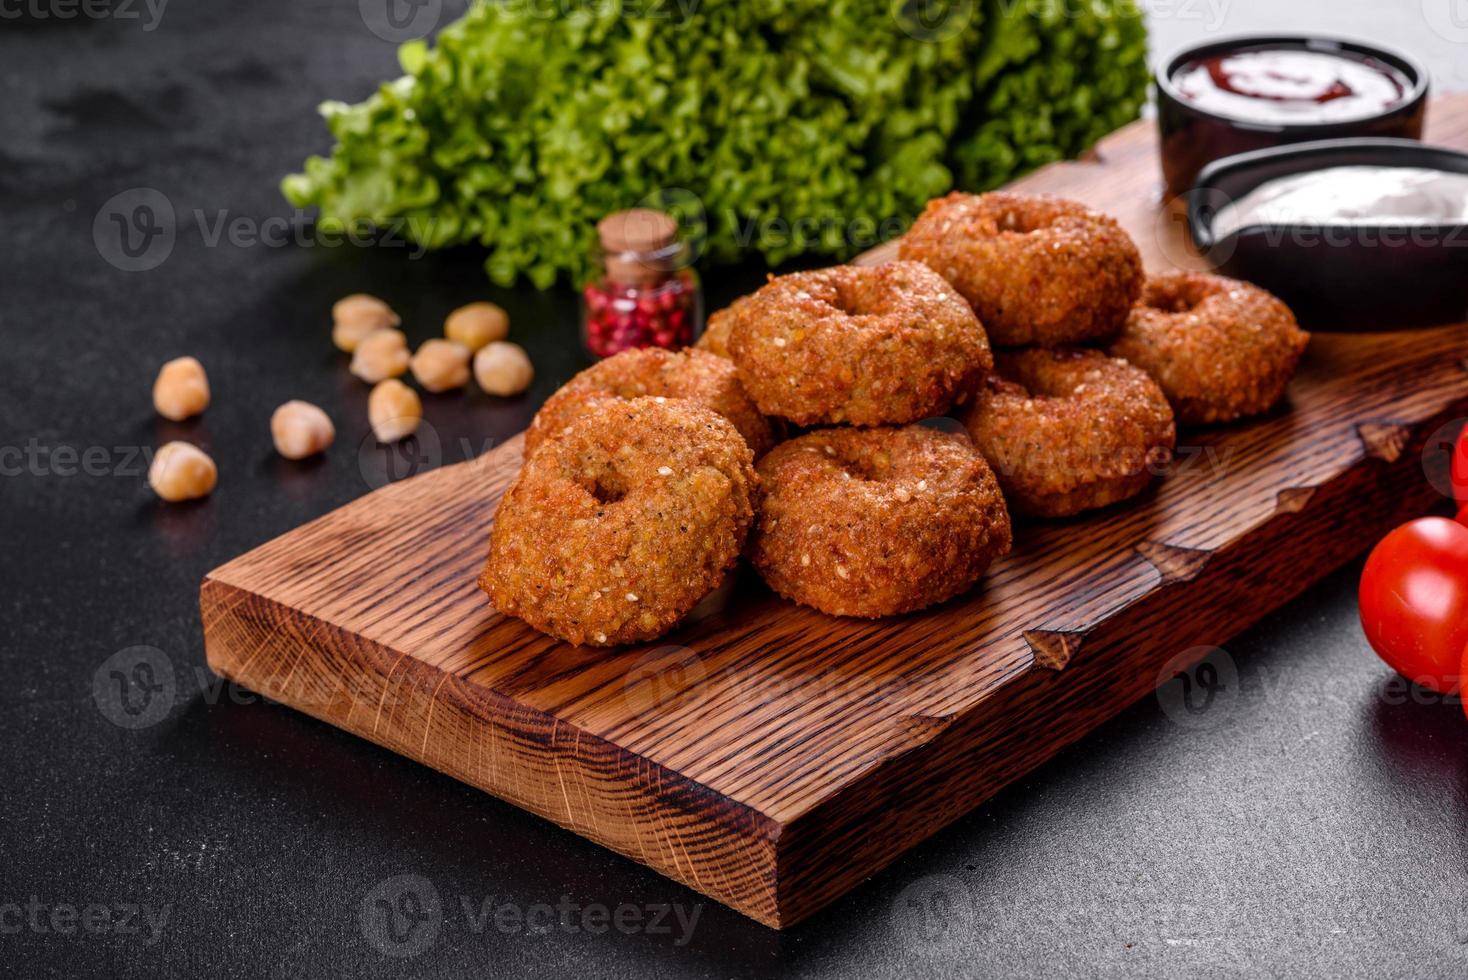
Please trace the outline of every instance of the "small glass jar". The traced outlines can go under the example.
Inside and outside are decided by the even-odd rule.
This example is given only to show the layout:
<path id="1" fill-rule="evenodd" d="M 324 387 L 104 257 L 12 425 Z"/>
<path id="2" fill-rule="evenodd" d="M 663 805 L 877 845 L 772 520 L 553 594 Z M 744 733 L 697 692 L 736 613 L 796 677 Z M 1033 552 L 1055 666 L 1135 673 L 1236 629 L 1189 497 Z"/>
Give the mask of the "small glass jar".
<path id="1" fill-rule="evenodd" d="M 702 302 L 698 278 L 691 266 L 692 251 L 679 234 L 677 223 L 665 213 L 648 209 L 635 209 L 613 213 L 598 223 L 597 271 L 582 289 L 582 337 L 589 354 L 601 359 L 629 349 L 654 346 L 677 350 L 693 343 L 702 331 Z"/>

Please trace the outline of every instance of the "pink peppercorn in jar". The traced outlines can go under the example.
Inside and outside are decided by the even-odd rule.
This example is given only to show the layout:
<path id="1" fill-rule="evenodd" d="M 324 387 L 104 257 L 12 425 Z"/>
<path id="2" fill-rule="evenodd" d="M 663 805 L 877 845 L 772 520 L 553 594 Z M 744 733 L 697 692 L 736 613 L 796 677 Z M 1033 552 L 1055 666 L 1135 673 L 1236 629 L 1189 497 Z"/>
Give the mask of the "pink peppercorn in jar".
<path id="1" fill-rule="evenodd" d="M 668 215 L 652 209 L 633 209 L 610 214 L 597 224 L 599 272 L 582 289 L 583 338 L 589 353 L 602 359 L 628 349 L 654 346 L 677 350 L 693 343 L 702 329 L 702 306 L 698 278 L 690 267 L 691 251 L 679 234 L 678 224 Z"/>

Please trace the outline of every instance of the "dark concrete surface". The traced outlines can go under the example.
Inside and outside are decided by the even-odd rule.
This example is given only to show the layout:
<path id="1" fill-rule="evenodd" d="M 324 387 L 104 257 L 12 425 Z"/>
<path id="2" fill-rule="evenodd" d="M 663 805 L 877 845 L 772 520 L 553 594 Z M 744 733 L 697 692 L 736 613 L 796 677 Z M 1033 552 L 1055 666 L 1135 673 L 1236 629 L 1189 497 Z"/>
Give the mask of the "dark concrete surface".
<path id="1" fill-rule="evenodd" d="M 582 839 L 352 736 L 219 683 L 204 667 L 196 594 L 204 571 L 364 492 L 365 393 L 326 341 L 326 309 L 340 294 L 366 288 L 399 308 L 414 342 L 435 333 L 445 310 L 482 296 L 502 302 L 541 372 L 527 397 L 503 403 L 473 392 L 425 399 L 444 462 L 463 458 L 522 428 L 537 403 L 581 364 L 569 294 L 489 289 L 471 251 L 408 259 L 402 250 L 209 244 L 215 221 L 290 214 L 276 192 L 278 177 L 327 143 L 313 106 L 324 97 L 359 98 L 394 71 L 394 48 L 366 30 L 356 2 L 169 3 L 160 18 L 117 0 L 99 16 L 61 19 L 56 3 L 1 22 L 0 255 L 0 441 L 8 474 L 0 478 L 0 664 L 0 974 L 21 976 L 860 977 L 1167 975 L 1452 976 L 1468 973 L 1468 885 L 1464 882 L 1468 730 L 1457 706 L 1414 703 L 1364 645 L 1356 623 L 1353 568 L 1336 575 L 1216 655 L 1213 700 L 1183 703 L 1177 684 L 1139 704 L 800 928 L 778 935 Z M 176 215 L 173 251 L 150 271 L 127 274 L 103 259 L 108 200 L 135 187 L 161 194 Z M 206 503 L 169 508 L 147 492 L 140 454 L 177 435 L 202 443 L 220 463 L 221 487 Z M 271 407 L 292 396 L 318 402 L 338 421 L 338 443 L 323 461 L 292 465 L 272 456 L 266 424 Z M 188 352 L 210 368 L 215 403 L 202 419 L 175 427 L 152 415 L 147 392 L 159 362 Z M 719 273 L 710 288 L 716 303 L 752 286 L 754 268 Z"/>

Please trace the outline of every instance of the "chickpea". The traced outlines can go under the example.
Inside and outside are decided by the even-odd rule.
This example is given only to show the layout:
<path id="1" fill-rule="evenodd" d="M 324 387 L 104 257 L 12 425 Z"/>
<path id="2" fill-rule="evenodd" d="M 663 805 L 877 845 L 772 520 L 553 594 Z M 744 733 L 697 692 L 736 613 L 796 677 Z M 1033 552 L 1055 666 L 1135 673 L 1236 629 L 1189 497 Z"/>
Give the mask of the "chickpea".
<path id="1" fill-rule="evenodd" d="M 367 294 L 352 294 L 336 302 L 332 307 L 333 323 L 332 341 L 339 349 L 352 353 L 366 336 L 379 330 L 395 328 L 400 325 L 400 317 L 383 301 Z"/>
<path id="2" fill-rule="evenodd" d="M 474 302 L 459 308 L 450 313 L 445 322 L 445 337 L 462 344 L 472 351 L 477 351 L 489 343 L 506 339 L 509 329 L 509 322 L 506 312 L 496 304 L 488 302 Z"/>
<path id="3" fill-rule="evenodd" d="M 400 376 L 408 369 L 410 357 L 405 336 L 400 330 L 388 328 L 372 332 L 358 344 L 354 352 L 350 368 L 352 374 L 369 383 L 374 384 L 387 378 Z"/>
<path id="4" fill-rule="evenodd" d="M 270 423 L 271 431 L 276 450 L 284 457 L 294 460 L 303 459 L 324 451 L 334 440 L 335 430 L 331 420 L 323 410 L 308 402 L 293 400 L 280 405 L 272 415 Z"/>
<path id="5" fill-rule="evenodd" d="M 479 385 L 487 393 L 500 396 L 510 396 L 522 393 L 530 384 L 534 376 L 533 366 L 526 352 L 518 345 L 509 342 L 498 341 L 489 343 L 474 356 L 474 374 Z"/>
<path id="6" fill-rule="evenodd" d="M 200 362 L 193 357 L 185 356 L 168 361 L 161 368 L 153 386 L 153 403 L 159 414 L 173 421 L 182 421 L 200 414 L 208 407 L 210 400 L 210 391 L 206 374 Z"/>
<path id="7" fill-rule="evenodd" d="M 464 386 L 469 381 L 471 352 L 468 347 L 454 341 L 443 339 L 430 339 L 422 344 L 411 360 L 411 366 L 414 377 L 427 391 L 436 393 Z"/>
<path id="8" fill-rule="evenodd" d="M 415 391 L 399 380 L 390 378 L 377 384 L 369 395 L 368 404 L 369 422 L 378 442 L 389 443 L 406 438 L 416 432 L 422 417 L 422 407 L 421 400 Z"/>
<path id="9" fill-rule="evenodd" d="M 156 494 L 165 501 L 178 502 L 205 497 L 211 493 L 217 482 L 217 469 L 215 463 L 205 452 L 193 445 L 182 441 L 174 441 L 166 444 L 157 451 L 149 467 L 148 482 Z"/>

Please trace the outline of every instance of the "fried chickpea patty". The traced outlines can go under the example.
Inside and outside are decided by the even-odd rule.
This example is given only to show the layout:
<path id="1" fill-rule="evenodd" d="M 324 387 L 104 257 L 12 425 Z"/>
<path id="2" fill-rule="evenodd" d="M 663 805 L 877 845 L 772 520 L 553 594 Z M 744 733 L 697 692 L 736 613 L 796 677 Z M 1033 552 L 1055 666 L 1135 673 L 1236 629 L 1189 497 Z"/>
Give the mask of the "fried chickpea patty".
<path id="1" fill-rule="evenodd" d="M 1139 493 L 1169 460 L 1176 440 L 1173 414 L 1159 386 L 1137 367 L 1095 351 L 1034 349 L 997 355 L 995 372 L 986 379 L 963 420 L 978 447 L 996 471 L 1010 506 L 1018 513 L 1051 517 L 1065 516 L 1117 502 Z"/>
<path id="2" fill-rule="evenodd" d="M 1070 200 L 1001 192 L 974 195 L 955 192 L 931 202 L 900 242 L 901 258 L 922 261 L 942 275 L 972 305 L 994 345 L 1052 347 L 1108 339 L 1120 330 L 1143 285 L 1142 263 L 1136 245 L 1114 219 Z"/>
<path id="3" fill-rule="evenodd" d="M 1110 352 L 1146 370 L 1164 390 L 1181 424 L 1224 422 L 1265 412 L 1281 398 L 1310 340 L 1287 306 L 1270 293 L 1254 285 L 1216 275 L 1197 273 L 1174 273 L 1150 278 L 1121 335 L 1110 346 Z"/>
<path id="4" fill-rule="evenodd" d="M 941 602 L 970 588 L 1011 544 L 1011 527 L 1002 494 L 988 465 L 965 437 L 918 426 L 898 428 L 834 429 L 812 433 L 779 445 L 759 463 L 763 500 L 750 547 L 751 561 L 772 589 L 785 597 L 835 616 L 876 617 L 903 613 Z"/>
<path id="5" fill-rule="evenodd" d="M 606 411 L 620 401 L 647 396 L 686 399 L 725 417 L 737 428 L 757 458 L 773 445 L 770 425 L 741 386 L 734 367 L 728 360 L 700 350 L 671 351 L 655 348 L 623 351 L 577 374 L 545 403 L 525 434 L 526 456 L 531 455 L 547 440 L 581 417 Z"/>
<path id="6" fill-rule="evenodd" d="M 966 303 L 941 277 L 919 263 L 896 262 L 876 267 L 841 266 L 772 278 L 764 287 L 731 308 L 728 347 L 746 390 L 763 412 L 804 425 L 849 424 L 864 426 L 915 421 L 944 413 L 993 362 L 984 330 Z"/>
<path id="7" fill-rule="evenodd" d="M 731 357 L 728 347 L 728 338 L 733 326 L 735 313 L 750 297 L 744 296 L 736 299 L 727 307 L 713 313 L 709 316 L 703 332 L 694 346 L 698 349 L 706 351 L 726 359 Z"/>
<path id="8" fill-rule="evenodd" d="M 569 643 L 608 646 L 652 639 L 668 631 L 724 578 L 741 553 L 752 518 L 757 481 L 749 448 L 732 424 L 720 415 L 686 401 L 641 398 L 610 403 L 602 412 L 580 418 L 531 456 L 501 502 L 492 527 L 489 557 L 478 583 L 499 610 Z"/>

